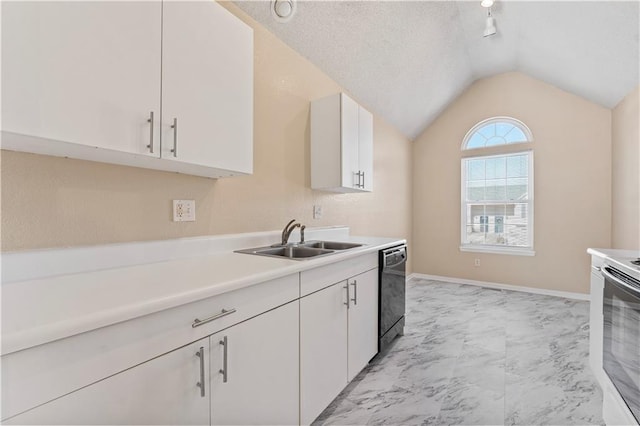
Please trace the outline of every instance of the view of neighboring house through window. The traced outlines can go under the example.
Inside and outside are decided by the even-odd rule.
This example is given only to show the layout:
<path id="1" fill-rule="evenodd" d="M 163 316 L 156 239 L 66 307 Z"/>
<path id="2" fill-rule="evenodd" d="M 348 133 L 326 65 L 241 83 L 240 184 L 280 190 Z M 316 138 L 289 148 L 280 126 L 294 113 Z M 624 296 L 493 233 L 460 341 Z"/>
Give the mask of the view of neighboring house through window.
<path id="1" fill-rule="evenodd" d="M 507 252 L 532 254 L 533 244 L 533 150 L 515 152 L 509 145 L 532 142 L 531 131 L 520 121 L 505 117 L 497 117 L 479 123 L 468 132 L 463 142 L 463 151 L 473 150 L 473 156 L 465 156 L 462 160 L 462 210 L 461 214 L 462 232 L 461 250 L 469 250 Z M 506 147 L 505 153 L 500 153 L 500 145 Z M 481 155 L 490 148 L 491 155 Z"/>

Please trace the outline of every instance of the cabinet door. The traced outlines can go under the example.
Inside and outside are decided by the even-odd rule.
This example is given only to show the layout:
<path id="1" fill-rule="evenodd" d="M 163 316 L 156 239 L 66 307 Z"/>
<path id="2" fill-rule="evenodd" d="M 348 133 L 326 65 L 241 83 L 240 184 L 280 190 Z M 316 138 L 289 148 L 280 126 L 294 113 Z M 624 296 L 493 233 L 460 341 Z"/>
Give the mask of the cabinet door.
<path id="1" fill-rule="evenodd" d="M 228 425 L 241 424 L 267 424 L 280 425 L 299 424 L 299 329 L 298 325 L 299 301 L 294 301 L 211 336 L 211 390 L 212 394 L 211 407 L 212 424 Z"/>
<path id="2" fill-rule="evenodd" d="M 197 384 L 203 379 L 208 379 L 208 348 L 209 342 L 208 338 L 173 351 L 33 409 L 3 422 L 3 424 L 129 424 L 206 425 L 210 424 L 209 413 L 209 389 L 205 389 L 204 396 Z"/>
<path id="3" fill-rule="evenodd" d="M 152 111 L 155 115 L 155 125 L 159 123 L 160 101 L 161 5 L 160 1 L 137 2 L 2 2 L 2 131 L 140 154 L 159 155 L 158 131 L 154 133 L 154 154 L 150 154 L 151 126 L 148 120 Z M 73 157 L 73 144 L 65 155 Z"/>
<path id="4" fill-rule="evenodd" d="M 350 188 L 359 189 L 360 178 L 358 174 L 360 172 L 359 163 L 359 105 L 353 100 L 344 94 L 341 94 L 341 157 L 342 165 L 341 163 L 342 186 L 346 188 Z"/>
<path id="5" fill-rule="evenodd" d="M 253 150 L 253 30 L 214 1 L 169 1 L 163 3 L 162 113 L 162 156 L 178 161 L 246 173 L 252 173 Z"/>
<path id="6" fill-rule="evenodd" d="M 348 380 L 351 381 L 368 363 L 378 351 L 378 269 L 373 269 L 348 280 L 350 295 L 350 306 L 348 316 Z"/>
<path id="7" fill-rule="evenodd" d="M 300 388 L 301 424 L 310 424 L 329 404 L 342 390 L 347 384 L 347 299 L 346 280 L 311 294 L 300 299 Z"/>
<path id="8" fill-rule="evenodd" d="M 362 174 L 362 179 L 361 183 L 363 191 L 373 191 L 373 117 L 371 113 L 359 105 L 358 112 L 358 147 L 359 169 Z"/>

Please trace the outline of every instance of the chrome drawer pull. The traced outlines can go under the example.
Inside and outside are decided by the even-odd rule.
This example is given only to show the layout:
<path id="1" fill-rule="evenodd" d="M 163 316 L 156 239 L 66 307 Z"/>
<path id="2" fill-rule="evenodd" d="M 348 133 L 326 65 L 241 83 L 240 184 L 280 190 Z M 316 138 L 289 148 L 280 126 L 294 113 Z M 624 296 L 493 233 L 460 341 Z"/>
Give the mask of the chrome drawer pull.
<path id="1" fill-rule="evenodd" d="M 223 368 L 219 370 L 219 373 L 223 375 L 223 383 L 227 383 L 228 377 L 228 366 L 227 362 L 228 356 L 228 341 L 227 336 L 223 336 L 223 340 L 219 341 L 219 344 L 223 346 Z"/>
<path id="2" fill-rule="evenodd" d="M 149 147 L 150 153 L 154 153 L 154 112 L 152 111 L 151 110 L 149 119 L 146 121 L 151 124 L 150 125 L 150 142 L 147 146 L 148 149 Z"/>
<path id="3" fill-rule="evenodd" d="M 236 312 L 235 308 L 228 310 L 224 309 L 218 314 L 212 316 L 201 320 L 197 318 L 193 321 L 192 326 L 192 328 L 194 328 L 215 320 L 219 319 L 223 317 L 231 314 Z"/>
<path id="4" fill-rule="evenodd" d="M 354 306 L 355 305 L 357 305 L 357 280 L 354 280 L 354 282 L 350 284 L 353 286 L 354 293 L 354 297 L 350 300 L 353 301 Z"/>
<path id="5" fill-rule="evenodd" d="M 199 357 L 200 363 L 200 380 L 201 381 L 197 382 L 197 387 L 200 387 L 201 393 L 201 397 L 205 397 L 205 380 L 204 359 L 204 347 L 200 347 L 199 351 L 194 354 Z"/>
<path id="6" fill-rule="evenodd" d="M 174 138 L 174 148 L 170 150 L 173 154 L 173 157 L 177 157 L 178 149 L 178 129 L 177 118 L 173 118 L 173 125 L 171 125 L 172 130 L 173 128 Z"/>

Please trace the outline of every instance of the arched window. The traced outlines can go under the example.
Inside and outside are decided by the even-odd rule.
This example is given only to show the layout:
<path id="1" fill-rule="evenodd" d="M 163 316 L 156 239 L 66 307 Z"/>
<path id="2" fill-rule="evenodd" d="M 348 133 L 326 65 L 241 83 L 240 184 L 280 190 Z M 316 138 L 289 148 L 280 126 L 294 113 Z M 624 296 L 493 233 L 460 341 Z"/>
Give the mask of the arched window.
<path id="1" fill-rule="evenodd" d="M 480 122 L 468 131 L 463 140 L 462 150 L 464 150 L 519 143 L 524 143 L 533 141 L 533 137 L 531 132 L 527 126 L 519 120 L 508 117 L 494 117 Z"/>
<path id="2" fill-rule="evenodd" d="M 507 145 L 518 144 L 526 144 L 533 141 L 532 133 L 526 125 L 520 121 L 509 117 L 493 117 L 478 123 L 467 132 L 462 143 L 461 180 L 462 184 L 461 223 L 461 250 L 533 255 L 533 151 L 529 146 L 521 151 L 516 151 Z M 466 153 L 467 150 L 473 150 L 473 156 Z"/>

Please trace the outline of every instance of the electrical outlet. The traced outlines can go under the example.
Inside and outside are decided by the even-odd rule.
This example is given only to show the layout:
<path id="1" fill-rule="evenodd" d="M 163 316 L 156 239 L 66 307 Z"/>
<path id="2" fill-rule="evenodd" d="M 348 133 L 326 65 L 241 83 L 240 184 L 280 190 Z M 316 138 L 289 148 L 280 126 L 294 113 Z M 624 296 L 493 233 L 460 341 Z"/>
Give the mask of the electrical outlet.
<path id="1" fill-rule="evenodd" d="M 476 267 L 480 267 L 481 263 L 479 258 L 476 258 L 474 262 L 474 266 Z"/>
<path id="2" fill-rule="evenodd" d="M 173 222 L 190 221 L 195 221 L 195 200 L 173 200 Z"/>
<path id="3" fill-rule="evenodd" d="M 318 205 L 314 205 L 313 208 L 313 218 L 316 219 L 320 219 L 322 216 L 322 206 Z"/>

